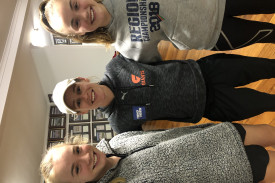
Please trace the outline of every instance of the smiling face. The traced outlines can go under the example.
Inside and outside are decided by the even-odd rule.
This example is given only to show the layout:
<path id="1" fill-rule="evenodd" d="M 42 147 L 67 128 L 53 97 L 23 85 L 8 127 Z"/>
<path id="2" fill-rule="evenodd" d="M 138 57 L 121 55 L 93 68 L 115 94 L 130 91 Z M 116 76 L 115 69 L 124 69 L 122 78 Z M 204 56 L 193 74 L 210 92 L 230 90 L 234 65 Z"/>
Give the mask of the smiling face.
<path id="1" fill-rule="evenodd" d="M 51 26 L 54 30 L 63 34 L 77 34 L 82 35 L 88 32 L 93 32 L 98 28 L 107 26 L 111 20 L 111 16 L 103 4 L 99 3 L 94 0 L 54 0 L 52 3 L 46 6 L 46 9 L 50 9 L 47 17 L 49 22 Z"/>
<path id="2" fill-rule="evenodd" d="M 53 165 L 52 172 L 56 180 L 63 182 L 81 182 L 96 181 L 100 179 L 106 172 L 109 168 L 107 159 L 104 153 L 103 153 L 96 148 L 90 145 L 67 145 L 53 149 L 52 156 L 53 161 Z"/>
<path id="3" fill-rule="evenodd" d="M 110 104 L 114 97 L 113 93 L 107 86 L 94 83 L 90 83 L 87 79 L 82 79 L 81 82 L 77 82 L 71 85 L 66 91 L 64 95 L 64 101 L 69 108 L 75 111 L 79 114 L 83 114 L 89 112 L 89 110 L 96 109 L 100 107 L 104 107 Z"/>

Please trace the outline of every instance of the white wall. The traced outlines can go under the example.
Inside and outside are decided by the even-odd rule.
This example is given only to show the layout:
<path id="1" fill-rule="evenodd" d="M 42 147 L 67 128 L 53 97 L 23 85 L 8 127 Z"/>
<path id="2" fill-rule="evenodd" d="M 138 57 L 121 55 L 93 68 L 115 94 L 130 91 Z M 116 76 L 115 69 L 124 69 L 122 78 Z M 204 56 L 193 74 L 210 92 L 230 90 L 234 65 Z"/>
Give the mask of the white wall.
<path id="1" fill-rule="evenodd" d="M 104 73 L 106 64 L 111 60 L 114 53 L 114 48 L 107 49 L 103 46 L 74 46 L 70 45 L 68 46 L 52 46 L 41 48 L 33 48 L 32 53 L 42 86 L 46 96 L 51 93 L 56 83 L 60 81 L 65 79 L 79 76 L 84 77 L 96 76 L 102 78 Z"/>
<path id="2" fill-rule="evenodd" d="M 33 28 L 32 19 L 32 14 L 27 10 L 21 35 L 20 42 L 18 46 L 16 57 L 5 107 L 0 127 L 0 183 L 36 183 L 40 182 L 39 165 L 41 160 L 41 156 L 44 151 L 45 144 L 44 134 L 48 125 L 47 117 L 49 113 L 48 107 L 42 88 L 30 49 L 30 33 Z M 7 5 L 3 2 L 1 2 L 4 8 Z M 30 7 L 30 2 L 28 5 L 28 10 Z"/>
<path id="3" fill-rule="evenodd" d="M 95 75 L 99 77 L 103 75 L 105 65 L 111 59 L 114 50 L 112 49 L 107 53 L 103 47 L 80 46 L 82 47 L 72 46 L 68 47 L 62 46 L 52 46 L 44 48 L 37 48 L 30 45 L 30 34 L 34 29 L 33 19 L 34 15 L 33 10 L 37 9 L 36 1 L 41 0 L 29 0 L 20 41 L 16 58 L 11 80 L 7 99 L 0 127 L 0 183 L 36 183 L 40 182 L 39 165 L 41 160 L 41 156 L 44 151 L 45 145 L 45 138 L 48 125 L 49 107 L 47 94 L 52 92 L 54 85 L 59 81 L 68 77 Z M 2 55 L 3 48 L 10 25 L 16 0 L 5 1 L 2 7 L 0 22 L 1 23 L 0 30 L 0 55 Z M 67 71 L 62 67 L 66 64 Z"/>
<path id="4" fill-rule="evenodd" d="M 2 54 L 5 47 L 7 38 L 9 31 L 11 23 L 11 21 L 13 17 L 14 10 L 17 2 L 17 0 L 9 0 L 4 2 L 2 1 L 0 8 L 1 15 L 0 18 L 0 51 L 0 55 L 2 58 Z"/>

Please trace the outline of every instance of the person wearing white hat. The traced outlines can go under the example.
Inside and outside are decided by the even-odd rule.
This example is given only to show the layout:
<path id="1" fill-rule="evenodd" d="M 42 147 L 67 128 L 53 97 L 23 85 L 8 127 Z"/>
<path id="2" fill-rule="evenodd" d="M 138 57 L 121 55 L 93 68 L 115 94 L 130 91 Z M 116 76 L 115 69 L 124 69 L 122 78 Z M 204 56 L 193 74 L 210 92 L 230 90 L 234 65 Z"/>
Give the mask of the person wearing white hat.
<path id="1" fill-rule="evenodd" d="M 111 102 L 114 97 L 113 93 L 108 87 L 104 85 L 100 85 L 96 83 L 90 83 L 88 78 L 77 77 L 77 78 L 67 79 L 57 84 L 53 92 L 53 100 L 59 109 L 62 113 L 75 114 L 83 114 L 88 112 L 89 110 L 107 106 Z M 79 94 L 82 94 L 82 97 L 78 97 Z"/>
<path id="2" fill-rule="evenodd" d="M 98 108 L 108 116 L 108 120 L 114 131 L 119 133 L 136 130 L 142 130 L 142 124 L 150 120 L 167 120 L 196 123 L 200 121 L 203 116 L 213 121 L 237 121 L 249 118 L 267 111 L 275 111 L 275 95 L 261 92 L 245 87 L 240 88 L 237 86 L 242 86 L 261 79 L 275 78 L 275 60 L 262 58 L 248 57 L 238 55 L 222 54 L 215 54 L 202 58 L 197 61 L 191 60 L 171 61 L 159 62 L 158 64 L 150 65 L 139 63 L 128 59 L 120 55 L 114 58 L 107 66 L 104 78 L 98 83 L 90 83 L 88 79 L 83 78 L 67 79 L 57 84 L 53 92 L 53 100 L 62 113 L 79 114 L 87 113 L 89 110 Z"/>

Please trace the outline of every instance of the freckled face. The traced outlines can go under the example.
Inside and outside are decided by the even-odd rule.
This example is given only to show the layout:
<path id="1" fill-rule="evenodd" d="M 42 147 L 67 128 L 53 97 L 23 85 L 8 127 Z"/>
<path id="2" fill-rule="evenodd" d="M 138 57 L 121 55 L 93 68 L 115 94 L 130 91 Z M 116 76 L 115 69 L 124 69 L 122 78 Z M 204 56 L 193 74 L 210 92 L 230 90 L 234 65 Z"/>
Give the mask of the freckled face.
<path id="1" fill-rule="evenodd" d="M 108 105 L 113 99 L 113 95 L 110 89 L 104 85 L 100 85 L 95 83 L 91 83 L 88 81 L 82 80 L 84 81 L 78 82 L 77 82 L 69 87 L 66 91 L 64 95 L 64 100 L 67 106 L 71 109 L 78 112 L 79 113 L 86 113 L 90 110 L 99 108 L 100 107 L 104 107 Z"/>
<path id="2" fill-rule="evenodd" d="M 57 0 L 53 2 L 53 8 L 49 16 L 49 22 L 52 28 L 58 32 L 65 34 L 78 34 L 82 35 L 88 32 L 93 32 L 98 28 L 107 26 L 110 22 L 111 16 L 105 7 L 102 3 L 98 3 L 94 0 Z"/>
<path id="3" fill-rule="evenodd" d="M 78 146 L 70 145 L 65 146 L 54 149 L 52 159 L 53 157 L 53 167 L 52 171 L 54 174 L 56 179 L 63 182 L 83 182 L 94 181 L 98 180 L 106 173 L 106 169 L 107 163 L 105 154 L 100 151 L 96 148 L 90 145 L 82 145 Z"/>

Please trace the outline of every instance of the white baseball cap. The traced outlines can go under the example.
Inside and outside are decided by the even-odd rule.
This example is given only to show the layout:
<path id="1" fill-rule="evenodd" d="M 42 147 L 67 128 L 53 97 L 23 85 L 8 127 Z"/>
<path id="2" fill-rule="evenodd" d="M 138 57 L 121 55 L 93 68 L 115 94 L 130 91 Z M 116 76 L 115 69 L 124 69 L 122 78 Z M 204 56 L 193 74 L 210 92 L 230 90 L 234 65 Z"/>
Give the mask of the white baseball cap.
<path id="1" fill-rule="evenodd" d="M 52 98 L 54 102 L 58 108 L 62 113 L 72 114 L 76 114 L 77 112 L 69 108 L 65 103 L 64 99 L 64 95 L 66 91 L 72 84 L 76 83 L 75 78 L 70 78 L 72 79 L 66 79 L 56 84 L 55 89 L 54 87 Z"/>

